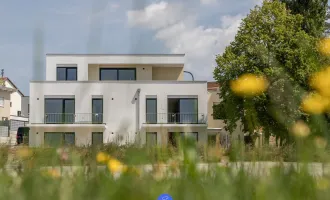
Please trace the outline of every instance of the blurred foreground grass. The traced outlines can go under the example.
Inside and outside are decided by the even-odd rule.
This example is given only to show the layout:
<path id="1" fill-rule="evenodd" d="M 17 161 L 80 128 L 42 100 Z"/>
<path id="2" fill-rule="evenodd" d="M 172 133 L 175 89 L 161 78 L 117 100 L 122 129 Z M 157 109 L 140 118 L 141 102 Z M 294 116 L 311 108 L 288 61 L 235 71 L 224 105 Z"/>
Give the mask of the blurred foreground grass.
<path id="1" fill-rule="evenodd" d="M 234 168 L 224 164 L 226 160 L 233 162 L 248 161 L 263 161 L 294 162 L 304 158 L 307 163 L 313 162 L 328 163 L 328 150 L 324 148 L 320 149 L 316 145 L 304 144 L 305 146 L 312 145 L 308 148 L 309 154 L 304 157 L 300 153 L 307 154 L 298 148 L 299 145 L 279 147 L 272 147 L 268 146 L 257 148 L 251 148 L 233 145 L 231 149 L 226 151 L 216 147 L 197 147 L 192 143 L 185 143 L 177 149 L 163 147 L 143 148 L 132 145 L 125 146 L 109 145 L 97 147 L 47 148 L 36 148 L 20 147 L 14 148 L 2 147 L 0 160 L 2 172 L 0 174 L 0 199 L 133 199 L 156 199 L 160 194 L 165 193 L 171 194 L 174 199 L 307 199 L 328 199 L 330 192 L 330 178 L 327 173 L 314 178 L 303 165 L 299 171 L 280 165 L 269 170 L 268 175 L 258 176 L 240 168 Z M 207 162 L 222 162 L 223 164 L 211 167 L 206 170 L 198 170 L 197 164 Z M 89 167 L 87 171 L 83 168 L 79 168 L 71 174 L 66 173 L 61 169 L 69 165 Z M 138 167 L 143 164 L 152 164 L 150 170 L 146 171 Z M 167 165 L 167 170 L 161 170 L 162 163 Z M 260 170 L 257 168 L 252 166 L 251 170 Z M 17 164 L 21 166 L 21 170 L 17 168 Z M 52 168 L 45 169 L 45 165 Z"/>

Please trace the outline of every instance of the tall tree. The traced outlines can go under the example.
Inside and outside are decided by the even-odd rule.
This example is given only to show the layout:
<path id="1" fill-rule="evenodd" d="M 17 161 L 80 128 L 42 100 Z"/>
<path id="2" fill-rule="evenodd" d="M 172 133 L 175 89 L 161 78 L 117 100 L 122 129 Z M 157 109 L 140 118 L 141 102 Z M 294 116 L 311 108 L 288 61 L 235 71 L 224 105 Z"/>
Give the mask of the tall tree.
<path id="1" fill-rule="evenodd" d="M 325 30 L 325 24 L 327 12 L 328 4 L 328 0 L 279 0 L 284 3 L 285 3 L 288 9 L 291 10 L 292 14 L 299 14 L 303 16 L 302 29 L 307 33 L 313 36 L 317 37 L 321 37 Z"/>
<path id="2" fill-rule="evenodd" d="M 214 116 L 225 121 L 227 130 L 233 132 L 237 125 L 236 121 L 241 121 L 244 127 L 244 131 L 252 133 L 256 129 L 262 128 L 267 137 L 272 133 L 282 138 L 288 137 L 288 125 L 293 121 L 303 116 L 299 108 L 301 92 L 301 88 L 308 89 L 307 81 L 311 73 L 315 72 L 320 66 L 320 56 L 316 48 L 316 39 L 312 36 L 308 34 L 301 28 L 304 20 L 302 16 L 292 14 L 286 8 L 285 4 L 278 1 L 265 0 L 261 7 L 256 6 L 242 22 L 234 41 L 226 48 L 224 53 L 216 58 L 217 66 L 214 71 L 214 78 L 221 84 L 219 97 L 223 101 L 218 105 L 214 107 Z M 235 95 L 230 88 L 230 81 L 235 79 L 241 75 L 247 73 L 251 73 L 263 75 L 269 80 L 269 86 L 267 92 L 261 95 L 251 98 L 243 98 Z"/>

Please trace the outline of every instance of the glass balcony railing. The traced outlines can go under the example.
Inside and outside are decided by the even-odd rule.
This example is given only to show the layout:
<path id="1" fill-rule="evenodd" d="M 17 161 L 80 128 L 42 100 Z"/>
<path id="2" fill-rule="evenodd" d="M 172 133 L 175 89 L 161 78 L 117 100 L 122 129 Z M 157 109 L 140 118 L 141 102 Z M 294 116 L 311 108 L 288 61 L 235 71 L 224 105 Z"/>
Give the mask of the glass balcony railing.
<path id="1" fill-rule="evenodd" d="M 46 113 L 44 119 L 44 123 L 47 124 L 102 124 L 103 122 L 103 113 Z"/>
<path id="2" fill-rule="evenodd" d="M 146 113 L 146 122 L 144 123 L 151 124 L 204 124 L 206 123 L 206 119 L 204 114 L 198 113 Z"/>

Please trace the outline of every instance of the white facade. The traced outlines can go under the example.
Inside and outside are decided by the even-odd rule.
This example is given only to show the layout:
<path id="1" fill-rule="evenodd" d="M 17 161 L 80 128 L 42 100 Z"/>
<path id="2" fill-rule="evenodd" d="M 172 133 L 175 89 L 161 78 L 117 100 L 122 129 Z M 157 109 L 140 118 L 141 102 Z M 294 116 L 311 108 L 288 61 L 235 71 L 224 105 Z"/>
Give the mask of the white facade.
<path id="1" fill-rule="evenodd" d="M 184 55 L 47 55 L 46 60 L 46 81 L 32 81 L 30 84 L 30 146 L 39 146 L 44 145 L 45 133 L 62 132 L 75 132 L 75 145 L 88 145 L 92 143 L 92 132 L 103 132 L 103 142 L 128 142 L 138 141 L 142 144 L 146 142 L 146 132 L 152 132 L 157 134 L 157 144 L 166 144 L 168 141 L 168 132 L 194 132 L 198 133 L 198 142 L 206 142 L 207 138 L 206 131 L 207 125 L 207 104 L 208 98 L 206 81 L 182 81 L 183 68 L 184 64 Z M 89 116 L 88 113 L 92 113 L 92 98 L 98 98 L 103 99 L 103 123 L 99 124 L 86 123 L 79 121 L 83 118 L 76 117 L 73 124 L 55 124 L 45 123 L 45 99 L 67 98 L 74 99 L 75 103 L 74 110 L 76 116 Z M 168 123 L 168 98 L 182 98 L 187 99 L 192 98 L 197 99 L 198 111 L 197 116 L 197 123 L 191 124 L 180 123 L 178 124 Z M 98 78 L 100 68 L 115 68 L 127 67 L 136 69 L 136 80 L 128 81 L 123 80 L 111 81 L 100 81 Z M 77 67 L 77 81 L 56 81 L 57 75 L 56 67 Z M 152 124 L 146 123 L 146 99 L 151 97 L 157 100 L 157 123 Z"/>

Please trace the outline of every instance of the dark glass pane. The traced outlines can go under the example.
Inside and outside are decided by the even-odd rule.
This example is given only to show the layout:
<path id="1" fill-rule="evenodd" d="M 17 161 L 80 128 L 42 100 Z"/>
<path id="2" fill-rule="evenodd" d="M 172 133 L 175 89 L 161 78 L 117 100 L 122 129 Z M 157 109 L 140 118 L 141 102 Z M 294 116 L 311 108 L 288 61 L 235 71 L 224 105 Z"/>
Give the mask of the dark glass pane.
<path id="1" fill-rule="evenodd" d="M 61 133 L 45 133 L 44 138 L 44 142 L 47 146 L 56 147 L 60 146 L 62 142 L 63 134 Z"/>
<path id="2" fill-rule="evenodd" d="M 73 99 L 65 99 L 64 102 L 64 114 L 63 112 L 64 121 L 62 122 L 67 123 L 73 123 L 75 120 L 75 100 Z"/>
<path id="3" fill-rule="evenodd" d="M 147 146 L 153 146 L 157 145 L 157 133 L 155 132 L 147 132 L 146 135 L 146 142 Z"/>
<path id="4" fill-rule="evenodd" d="M 45 99 L 45 123 L 60 123 L 64 120 L 62 120 L 63 106 L 63 100 L 61 99 Z"/>
<path id="5" fill-rule="evenodd" d="M 117 69 L 100 69 L 100 80 L 118 80 L 117 73 Z"/>
<path id="6" fill-rule="evenodd" d="M 118 69 L 119 73 L 118 71 L 119 75 L 118 80 L 135 80 L 135 74 L 136 70 L 134 69 Z"/>
<path id="7" fill-rule="evenodd" d="M 66 80 L 66 68 L 58 67 L 57 70 L 57 80 Z"/>
<path id="8" fill-rule="evenodd" d="M 75 145 L 75 133 L 64 133 L 64 142 L 63 140 L 64 144 L 65 145 Z"/>
<path id="9" fill-rule="evenodd" d="M 103 99 L 93 99 L 92 102 L 92 122 L 95 123 L 103 123 Z"/>
<path id="10" fill-rule="evenodd" d="M 92 144 L 95 145 L 99 145 L 103 144 L 103 134 L 102 132 L 98 132 L 96 133 L 92 133 Z"/>
<path id="11" fill-rule="evenodd" d="M 77 80 L 77 68 L 68 68 L 67 71 L 67 78 L 66 76 L 67 80 Z"/>
<path id="12" fill-rule="evenodd" d="M 180 113 L 179 117 L 180 119 L 180 123 L 197 123 L 198 116 L 197 99 L 180 99 Z"/>
<path id="13" fill-rule="evenodd" d="M 157 123 L 157 99 L 147 99 L 146 102 L 146 115 L 147 123 Z"/>

